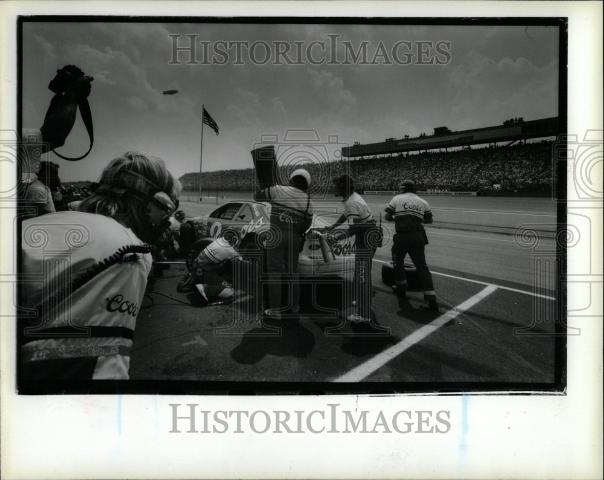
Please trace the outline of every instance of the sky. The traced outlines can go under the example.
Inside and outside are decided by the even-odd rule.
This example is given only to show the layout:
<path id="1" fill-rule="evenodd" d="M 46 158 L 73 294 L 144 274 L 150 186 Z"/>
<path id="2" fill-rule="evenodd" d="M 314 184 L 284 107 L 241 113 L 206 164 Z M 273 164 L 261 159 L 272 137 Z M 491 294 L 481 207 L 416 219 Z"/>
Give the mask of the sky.
<path id="1" fill-rule="evenodd" d="M 221 128 L 218 137 L 206 125 L 203 137 L 203 171 L 253 167 L 250 151 L 270 135 L 283 145 L 278 154 L 297 141 L 319 146 L 321 160 L 337 160 L 341 146 L 382 141 L 386 138 L 432 132 L 434 127 L 446 126 L 453 131 L 501 124 L 505 120 L 516 116 L 529 120 L 558 115 L 558 31 L 557 27 L 521 26 L 429 26 L 293 24 L 66 23 L 23 23 L 23 128 L 39 128 L 53 94 L 46 87 L 61 66 L 73 63 L 94 78 L 90 100 L 96 140 L 91 155 L 78 162 L 66 162 L 50 153 L 48 159 L 59 163 L 62 181 L 95 180 L 110 160 L 132 149 L 162 158 L 176 177 L 199 170 L 202 104 Z M 375 64 L 313 65 L 307 59 L 294 65 L 255 64 L 244 54 L 237 63 L 233 49 L 224 65 L 203 64 L 203 50 L 198 45 L 197 64 L 187 64 L 187 53 L 179 53 L 180 64 L 171 64 L 174 37 L 169 35 L 179 35 L 180 46 L 188 41 L 184 34 L 192 34 L 215 50 L 217 41 L 265 41 L 273 48 L 273 41 L 303 42 L 304 49 L 313 41 L 325 42 L 328 48 L 325 55 L 315 48 L 312 59 L 329 59 L 329 35 L 339 35 L 338 52 L 343 53 L 342 41 L 348 41 L 356 50 L 365 41 L 370 61 L 382 42 L 388 52 L 399 41 L 447 41 L 449 56 L 438 56 L 445 64 L 396 64 L 388 53 L 389 66 L 381 56 Z M 86 151 L 89 139 L 79 117 L 61 153 L 76 156 Z M 179 90 L 177 95 L 162 95 L 168 89 Z M 257 58 L 263 60 L 265 50 L 257 48 Z"/>

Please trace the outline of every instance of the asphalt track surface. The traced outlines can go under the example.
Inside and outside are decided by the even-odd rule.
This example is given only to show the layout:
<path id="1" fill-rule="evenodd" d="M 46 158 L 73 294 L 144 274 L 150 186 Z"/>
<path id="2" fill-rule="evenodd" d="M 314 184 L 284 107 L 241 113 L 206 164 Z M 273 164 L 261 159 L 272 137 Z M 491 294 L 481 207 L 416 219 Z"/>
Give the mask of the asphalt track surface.
<path id="1" fill-rule="evenodd" d="M 254 297 L 240 294 L 233 304 L 202 307 L 191 305 L 191 297 L 176 292 L 176 284 L 184 273 L 183 265 L 172 265 L 161 277 L 152 279 L 137 324 L 130 373 L 134 380 L 261 382 L 402 382 L 416 385 L 437 383 L 522 384 L 552 384 L 556 377 L 556 338 L 553 334 L 559 319 L 556 288 L 555 239 L 548 231 L 555 232 L 556 203 L 548 199 L 459 197 L 426 197 L 433 207 L 436 223 L 427 229 L 430 242 L 426 252 L 440 306 L 438 314 L 423 309 L 422 295 L 411 291 L 411 308 L 400 310 L 396 298 L 381 280 L 381 266 L 391 260 L 388 244 L 377 251 L 373 265 L 375 325 L 362 328 L 347 324 L 334 312 L 322 312 L 306 309 L 298 321 L 285 320 L 269 325 L 261 325 Z M 217 198 L 204 198 L 203 203 L 183 202 L 181 207 L 191 216 L 210 213 L 217 205 Z M 500 225 L 513 229 L 503 234 L 485 230 L 481 222 L 487 217 L 494 227 Z M 379 214 L 389 197 L 367 198 L 375 214 Z M 526 236 L 519 235 L 517 229 L 530 223 L 545 226 Z M 327 211 L 338 207 L 338 202 L 318 202 L 317 208 Z M 450 227 L 459 217 L 463 220 L 458 226 Z M 219 204 L 230 200 L 219 198 Z"/>

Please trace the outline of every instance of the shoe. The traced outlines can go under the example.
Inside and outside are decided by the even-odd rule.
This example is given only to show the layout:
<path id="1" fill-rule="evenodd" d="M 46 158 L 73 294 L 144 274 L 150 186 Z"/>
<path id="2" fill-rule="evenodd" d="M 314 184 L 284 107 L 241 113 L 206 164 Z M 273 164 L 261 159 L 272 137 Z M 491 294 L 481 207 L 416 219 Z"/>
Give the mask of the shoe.
<path id="1" fill-rule="evenodd" d="M 425 295 L 424 298 L 428 303 L 428 309 L 434 312 L 438 312 L 439 310 L 438 303 L 437 303 L 435 295 Z"/>
<path id="2" fill-rule="evenodd" d="M 353 314 L 348 315 L 347 319 L 350 323 L 359 324 L 367 324 L 371 322 L 371 318 L 364 317 L 358 314 L 355 313 Z"/>
<path id="3" fill-rule="evenodd" d="M 268 309 L 264 310 L 264 318 L 269 319 L 276 320 L 280 320 L 283 318 L 282 313 L 281 311 L 271 309 Z"/>
<path id="4" fill-rule="evenodd" d="M 397 315 L 402 316 L 407 316 L 413 314 L 416 310 L 406 298 L 399 298 L 398 307 L 399 305 L 399 310 L 397 311 Z"/>
<path id="5" fill-rule="evenodd" d="M 433 301 L 429 301 L 427 306 L 422 307 L 426 310 L 430 310 L 429 311 L 438 313 L 439 312 L 439 308 L 438 304 L 435 300 Z"/>

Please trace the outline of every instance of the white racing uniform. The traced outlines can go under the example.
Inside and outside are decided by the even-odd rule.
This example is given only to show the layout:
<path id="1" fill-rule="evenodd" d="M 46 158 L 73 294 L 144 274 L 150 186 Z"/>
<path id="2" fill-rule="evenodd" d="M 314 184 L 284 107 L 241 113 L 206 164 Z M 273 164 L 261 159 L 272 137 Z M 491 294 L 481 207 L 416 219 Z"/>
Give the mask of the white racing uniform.
<path id="1" fill-rule="evenodd" d="M 22 288 L 22 303 L 23 307 L 38 308 L 39 324 L 25 329 L 21 351 L 24 365 L 44 366 L 42 362 L 63 359 L 96 359 L 91 379 L 128 379 L 130 355 L 137 316 L 140 310 L 152 262 L 151 255 L 145 252 L 144 244 L 132 231 L 110 217 L 88 213 L 67 211 L 45 215 L 24 221 L 22 225 L 22 271 L 26 280 Z"/>

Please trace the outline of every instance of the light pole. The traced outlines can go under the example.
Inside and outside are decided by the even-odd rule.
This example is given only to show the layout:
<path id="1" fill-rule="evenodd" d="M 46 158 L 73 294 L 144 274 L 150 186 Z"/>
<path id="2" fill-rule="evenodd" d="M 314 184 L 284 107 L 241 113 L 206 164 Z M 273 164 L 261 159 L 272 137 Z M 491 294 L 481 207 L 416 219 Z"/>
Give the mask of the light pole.
<path id="1" fill-rule="evenodd" d="M 204 123 L 203 119 L 204 105 L 202 104 L 201 134 L 200 143 L 200 160 L 199 181 L 199 198 L 200 204 L 203 200 L 202 199 L 202 186 L 201 182 L 202 172 L 203 147 L 203 129 Z"/>
<path id="2" fill-rule="evenodd" d="M 198 187 L 199 201 L 202 202 L 202 186 L 201 184 L 203 152 L 203 111 L 204 107 L 202 104 L 202 117 L 201 128 L 200 151 L 200 160 L 199 175 L 198 182 L 199 180 Z M 179 91 L 175 89 L 171 89 L 162 91 L 162 95 L 175 95 L 179 93 Z"/>

